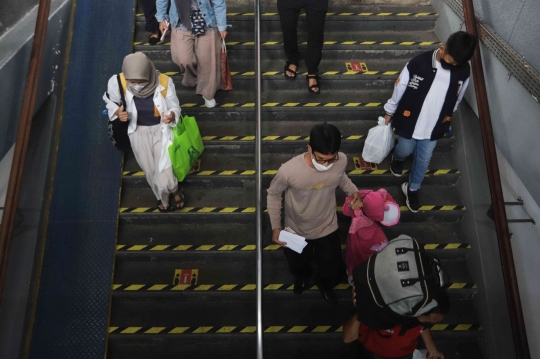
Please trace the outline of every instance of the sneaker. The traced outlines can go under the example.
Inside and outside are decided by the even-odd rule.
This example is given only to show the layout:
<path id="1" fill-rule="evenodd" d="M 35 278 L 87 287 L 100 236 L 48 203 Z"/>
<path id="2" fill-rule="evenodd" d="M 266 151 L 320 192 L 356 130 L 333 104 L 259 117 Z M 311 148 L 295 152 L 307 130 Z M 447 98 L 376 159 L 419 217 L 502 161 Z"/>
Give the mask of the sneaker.
<path id="1" fill-rule="evenodd" d="M 294 285 L 294 293 L 297 295 L 299 295 L 303 293 L 303 292 L 307 287 L 307 279 L 298 277 L 299 278 L 296 278 Z"/>
<path id="2" fill-rule="evenodd" d="M 406 198 L 406 202 L 407 206 L 411 212 L 416 213 L 419 211 L 418 189 L 417 191 L 410 191 L 408 188 L 408 182 L 406 182 L 401 185 L 402 192 L 405 194 Z"/>
<path id="3" fill-rule="evenodd" d="M 208 108 L 212 108 L 216 106 L 216 102 L 215 99 L 207 100 L 207 99 L 203 97 L 203 98 L 205 102 L 206 107 Z"/>
<path id="4" fill-rule="evenodd" d="M 392 156 L 392 160 L 390 166 L 390 170 L 393 175 L 397 177 L 401 177 L 403 173 L 403 169 L 404 161 L 399 161 L 394 158 L 394 156 Z"/>

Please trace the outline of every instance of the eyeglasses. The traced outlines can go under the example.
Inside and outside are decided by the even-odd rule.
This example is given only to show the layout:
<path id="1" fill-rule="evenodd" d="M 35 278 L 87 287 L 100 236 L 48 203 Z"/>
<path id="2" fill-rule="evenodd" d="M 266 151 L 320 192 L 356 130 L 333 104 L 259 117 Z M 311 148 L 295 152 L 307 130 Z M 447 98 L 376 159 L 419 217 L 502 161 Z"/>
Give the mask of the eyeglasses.
<path id="1" fill-rule="evenodd" d="M 336 154 L 336 156 L 330 159 L 324 159 L 320 158 L 313 153 L 312 156 L 317 163 L 321 164 L 325 163 L 332 164 L 339 160 L 339 154 Z"/>

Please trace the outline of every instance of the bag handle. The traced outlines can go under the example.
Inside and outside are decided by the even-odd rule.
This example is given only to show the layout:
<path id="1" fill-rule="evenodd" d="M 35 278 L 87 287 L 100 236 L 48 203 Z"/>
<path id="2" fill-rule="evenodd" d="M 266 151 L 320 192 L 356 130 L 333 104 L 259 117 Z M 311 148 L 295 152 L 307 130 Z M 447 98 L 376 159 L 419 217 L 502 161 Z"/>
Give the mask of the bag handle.
<path id="1" fill-rule="evenodd" d="M 226 54 L 227 52 L 226 44 L 224 39 L 222 39 L 222 44 L 221 46 L 222 52 Z"/>
<path id="2" fill-rule="evenodd" d="M 124 107 L 124 110 L 126 110 L 126 102 L 124 94 L 124 90 L 122 84 L 121 77 L 121 73 L 117 75 L 117 80 L 120 94 L 121 98 L 121 103 Z"/>

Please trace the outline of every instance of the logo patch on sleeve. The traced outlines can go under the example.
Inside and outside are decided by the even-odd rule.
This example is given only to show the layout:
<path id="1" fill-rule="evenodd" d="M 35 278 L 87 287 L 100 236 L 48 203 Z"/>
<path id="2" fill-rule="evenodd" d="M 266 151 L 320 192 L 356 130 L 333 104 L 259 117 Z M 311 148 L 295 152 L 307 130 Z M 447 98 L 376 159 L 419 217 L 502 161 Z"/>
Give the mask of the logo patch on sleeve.
<path id="1" fill-rule="evenodd" d="M 409 265 L 408 261 L 402 261 L 397 263 L 398 272 L 409 271 Z"/>

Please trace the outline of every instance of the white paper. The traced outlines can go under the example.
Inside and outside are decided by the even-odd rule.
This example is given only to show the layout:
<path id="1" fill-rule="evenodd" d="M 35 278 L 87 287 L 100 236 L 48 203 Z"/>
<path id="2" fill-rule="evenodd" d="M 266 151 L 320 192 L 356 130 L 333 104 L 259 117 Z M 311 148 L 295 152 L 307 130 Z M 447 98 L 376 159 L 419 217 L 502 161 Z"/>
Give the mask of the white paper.
<path id="1" fill-rule="evenodd" d="M 304 237 L 299 236 L 286 231 L 282 230 L 279 237 L 279 241 L 287 243 L 287 247 L 294 251 L 298 253 L 302 253 L 303 250 L 307 243 Z"/>

